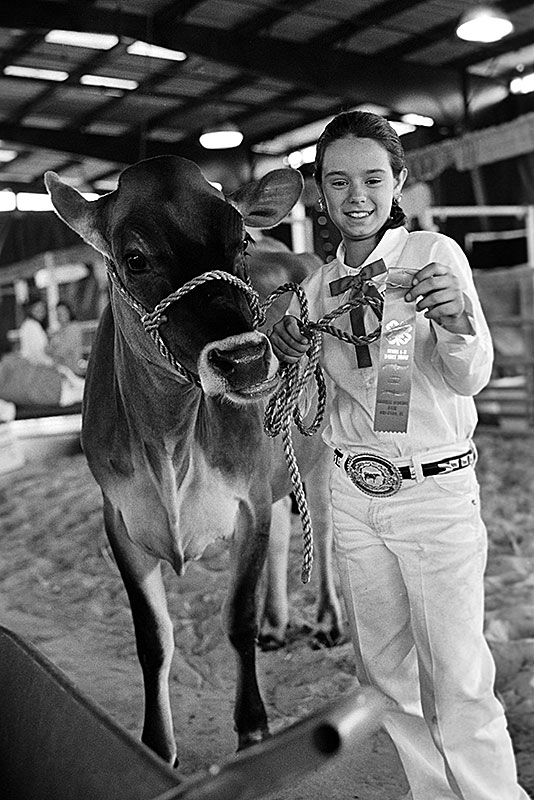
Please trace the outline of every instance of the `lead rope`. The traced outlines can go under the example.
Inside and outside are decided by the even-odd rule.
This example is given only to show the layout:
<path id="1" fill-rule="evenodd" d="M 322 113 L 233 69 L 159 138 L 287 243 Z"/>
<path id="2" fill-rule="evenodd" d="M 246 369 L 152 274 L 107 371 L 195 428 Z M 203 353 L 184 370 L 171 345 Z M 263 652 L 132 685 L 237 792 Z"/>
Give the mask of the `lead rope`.
<path id="1" fill-rule="evenodd" d="M 358 345 L 371 343 L 380 336 L 380 325 L 370 334 L 358 337 L 330 324 L 333 320 L 357 306 L 366 303 L 373 307 L 381 319 L 383 300 L 363 294 L 363 288 L 351 300 L 314 322 L 310 322 L 307 299 L 302 287 L 295 283 L 285 283 L 269 295 L 262 305 L 263 312 L 281 295 L 290 291 L 294 292 L 299 300 L 301 318 L 298 323 L 302 333 L 310 339 L 310 346 L 307 352 L 307 359 L 300 359 L 295 364 L 282 364 L 280 386 L 268 401 L 264 418 L 264 430 L 269 437 L 274 438 L 281 432 L 285 457 L 301 522 L 303 539 L 303 556 L 301 574 L 301 580 L 305 585 L 310 580 L 313 562 L 313 532 L 308 506 L 292 440 L 292 421 L 302 435 L 311 436 L 318 430 L 322 423 L 326 406 L 326 383 L 318 359 L 322 343 L 322 334 L 327 333 L 341 340 Z M 312 377 L 315 381 L 317 392 L 317 408 L 312 421 L 306 426 L 300 406 L 300 399 Z"/>
<path id="2" fill-rule="evenodd" d="M 154 341 L 160 353 L 171 365 L 183 381 L 200 386 L 199 378 L 177 361 L 165 344 L 159 333 L 159 325 L 166 320 L 164 313 L 170 304 L 176 301 L 195 288 L 209 281 L 222 280 L 231 284 L 245 293 L 249 301 L 255 328 L 260 327 L 265 321 L 266 311 L 279 296 L 290 291 L 296 294 L 301 308 L 300 329 L 311 340 L 306 360 L 300 359 L 294 364 L 286 364 L 281 366 L 279 387 L 269 400 L 264 414 L 264 430 L 269 437 L 274 438 L 281 432 L 284 452 L 301 522 L 303 537 L 303 559 L 301 577 L 303 583 L 309 583 L 313 562 L 313 531 L 304 489 L 294 450 L 291 427 L 293 421 L 302 435 L 311 436 L 318 430 L 323 421 L 326 404 L 326 386 L 323 373 L 318 361 L 323 333 L 328 333 L 344 341 L 358 345 L 371 343 L 380 336 L 380 325 L 368 335 L 358 337 L 334 327 L 330 322 L 358 305 L 366 303 L 375 308 L 380 319 L 383 302 L 359 291 L 352 299 L 315 322 L 310 322 L 307 299 L 301 285 L 291 282 L 281 285 L 268 296 L 264 302 L 260 303 L 258 294 L 251 284 L 247 274 L 246 280 L 221 270 L 208 271 L 188 282 L 162 300 L 150 311 L 129 292 L 122 282 L 112 262 L 106 258 L 105 262 L 109 278 L 114 288 L 122 298 L 139 316 L 144 329 Z M 300 397 L 313 377 L 317 388 L 317 408 L 313 420 L 306 426 L 300 407 Z"/>

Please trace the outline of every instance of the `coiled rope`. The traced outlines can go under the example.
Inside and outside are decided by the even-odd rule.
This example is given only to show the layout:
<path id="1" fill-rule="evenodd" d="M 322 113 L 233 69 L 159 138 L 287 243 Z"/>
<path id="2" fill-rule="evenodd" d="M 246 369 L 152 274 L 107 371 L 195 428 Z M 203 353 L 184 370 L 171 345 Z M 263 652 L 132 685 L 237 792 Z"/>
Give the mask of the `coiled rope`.
<path id="1" fill-rule="evenodd" d="M 333 320 L 362 304 L 367 304 L 374 308 L 378 318 L 382 317 L 383 300 L 365 294 L 362 287 L 351 299 L 315 322 L 310 322 L 307 298 L 301 286 L 292 282 L 282 285 L 272 292 L 261 305 L 263 314 L 276 299 L 286 292 L 294 292 L 300 304 L 300 317 L 299 326 L 302 333 L 310 339 L 310 345 L 305 358 L 293 364 L 283 364 L 281 370 L 281 380 L 278 388 L 268 401 L 264 417 L 264 431 L 272 439 L 281 433 L 284 453 L 301 522 L 303 541 L 301 580 L 305 585 L 310 580 L 313 563 L 313 531 L 309 510 L 292 440 L 292 422 L 302 435 L 311 436 L 319 429 L 323 421 L 326 404 L 326 385 L 322 368 L 318 362 L 323 333 L 327 333 L 341 340 L 357 345 L 369 344 L 379 338 L 381 330 L 380 325 L 370 333 L 362 336 L 355 336 L 332 325 Z M 309 424 L 305 425 L 303 413 L 300 407 L 301 398 L 311 380 L 315 379 L 317 398 L 315 415 Z"/>
<path id="2" fill-rule="evenodd" d="M 313 562 L 313 532 L 308 506 L 292 440 L 293 421 L 302 435 L 311 436 L 318 430 L 323 421 L 326 404 L 326 385 L 322 370 L 318 362 L 324 332 L 356 345 L 370 344 L 380 336 L 380 325 L 371 333 L 359 337 L 339 329 L 331 324 L 337 318 L 359 305 L 367 304 L 374 308 L 380 320 L 383 303 L 381 299 L 366 295 L 362 288 L 352 292 L 350 300 L 315 322 L 310 321 L 307 298 L 301 286 L 293 282 L 286 283 L 277 288 L 260 304 L 258 292 L 253 288 L 247 274 L 245 280 L 222 270 L 208 271 L 191 280 L 162 300 L 150 311 L 132 295 L 124 285 L 111 261 L 106 259 L 106 267 L 111 284 L 121 297 L 139 316 L 144 329 L 154 341 L 160 353 L 170 364 L 183 381 L 200 385 L 199 378 L 177 361 L 165 344 L 159 332 L 159 326 L 166 321 L 165 312 L 168 307 L 194 289 L 210 281 L 221 280 L 230 283 L 245 293 L 251 309 L 255 329 L 264 324 L 267 310 L 277 298 L 288 292 L 293 292 L 299 300 L 301 317 L 299 323 L 301 330 L 311 341 L 306 357 L 293 364 L 285 364 L 281 366 L 279 387 L 267 402 L 264 418 L 264 431 L 272 439 L 281 433 L 284 452 L 303 532 L 303 556 L 301 579 L 303 583 L 309 583 Z M 312 379 L 316 381 L 317 407 L 312 421 L 307 425 L 300 407 L 301 397 Z"/>

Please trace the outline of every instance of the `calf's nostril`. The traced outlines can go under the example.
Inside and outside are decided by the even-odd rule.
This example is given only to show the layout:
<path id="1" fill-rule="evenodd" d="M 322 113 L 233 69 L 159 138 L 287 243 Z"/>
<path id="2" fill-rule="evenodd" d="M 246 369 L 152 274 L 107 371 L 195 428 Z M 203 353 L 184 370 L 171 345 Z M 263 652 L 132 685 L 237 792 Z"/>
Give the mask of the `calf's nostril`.
<path id="1" fill-rule="evenodd" d="M 236 365 L 234 358 L 215 348 L 209 353 L 209 359 L 213 366 L 223 374 L 226 376 L 230 375 L 235 371 Z"/>

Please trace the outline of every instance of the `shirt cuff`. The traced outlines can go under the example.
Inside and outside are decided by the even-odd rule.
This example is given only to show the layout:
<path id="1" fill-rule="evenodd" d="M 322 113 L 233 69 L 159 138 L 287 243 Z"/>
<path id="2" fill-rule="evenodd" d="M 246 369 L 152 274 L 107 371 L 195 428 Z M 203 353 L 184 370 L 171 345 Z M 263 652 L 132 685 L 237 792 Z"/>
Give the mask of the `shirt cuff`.
<path id="1" fill-rule="evenodd" d="M 436 336 L 437 342 L 444 342 L 452 344 L 456 342 L 460 345 L 471 341 L 476 334 L 477 328 L 475 316 L 471 299 L 464 292 L 465 313 L 472 330 L 468 333 L 451 332 L 436 321 L 431 320 L 431 324 Z"/>

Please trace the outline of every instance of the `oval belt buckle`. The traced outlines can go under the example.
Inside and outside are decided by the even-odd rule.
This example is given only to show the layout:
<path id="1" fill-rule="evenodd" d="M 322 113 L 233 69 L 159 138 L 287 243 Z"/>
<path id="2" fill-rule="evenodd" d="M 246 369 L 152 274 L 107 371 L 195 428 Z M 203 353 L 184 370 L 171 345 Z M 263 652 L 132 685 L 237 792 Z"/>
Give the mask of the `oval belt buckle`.
<path id="1" fill-rule="evenodd" d="M 345 469 L 350 479 L 358 489 L 370 496 L 390 496 L 398 492 L 402 484 L 402 476 L 397 466 L 383 457 L 365 453 L 348 457 L 345 463 Z"/>

